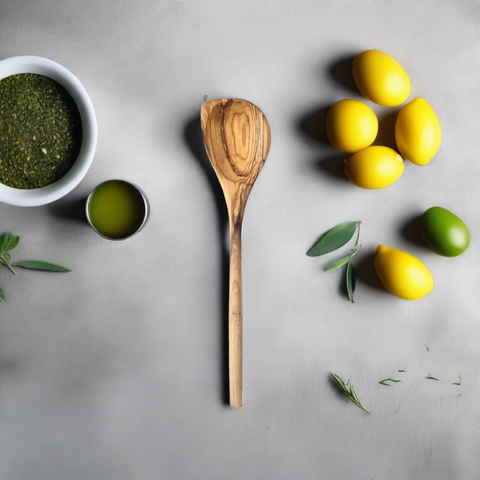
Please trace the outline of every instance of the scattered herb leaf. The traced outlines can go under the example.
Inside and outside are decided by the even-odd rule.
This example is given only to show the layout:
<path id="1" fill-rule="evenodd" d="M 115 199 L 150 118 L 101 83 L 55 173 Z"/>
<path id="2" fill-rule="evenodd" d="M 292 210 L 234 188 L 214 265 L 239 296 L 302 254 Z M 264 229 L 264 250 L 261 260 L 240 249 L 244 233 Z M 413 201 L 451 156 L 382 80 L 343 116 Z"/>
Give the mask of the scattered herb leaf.
<path id="1" fill-rule="evenodd" d="M 324 269 L 326 271 L 332 271 L 346 265 L 346 286 L 348 299 L 353 303 L 353 295 L 356 283 L 352 263 L 352 259 L 359 251 L 361 247 L 359 243 L 360 237 L 360 231 L 361 221 L 354 222 L 346 222 L 335 227 L 328 231 L 306 254 L 310 256 L 318 256 L 328 253 L 345 245 L 353 236 L 357 229 L 357 237 L 355 245 L 351 250 L 351 253 L 338 260 Z"/>
<path id="2" fill-rule="evenodd" d="M 390 381 L 396 383 L 398 383 L 402 381 L 398 379 L 387 378 L 385 379 L 384 379 L 377 383 L 387 386 L 391 386 L 390 385 L 389 383 L 385 383 Z"/>
<path id="3" fill-rule="evenodd" d="M 61 266 L 46 262 L 40 261 L 25 261 L 21 262 L 14 263 L 14 266 L 18 266 L 27 269 L 32 269 L 45 271 L 62 272 L 70 272 L 71 270 L 67 268 Z"/>
<path id="4" fill-rule="evenodd" d="M 338 375 L 331 373 L 331 375 L 340 389 L 343 394 L 348 398 L 356 405 L 360 408 L 370 414 L 370 412 L 367 408 L 363 406 L 355 392 L 351 383 L 348 379 L 347 385 Z"/>
<path id="5" fill-rule="evenodd" d="M 0 241 L 0 264 L 3 265 L 16 275 L 16 272 L 12 266 L 11 261 L 11 256 L 7 252 L 13 249 L 18 245 L 20 238 L 19 236 L 14 236 L 8 232 L 3 235 Z M 32 269 L 56 272 L 70 272 L 71 270 L 61 266 L 46 262 L 40 261 L 24 261 L 13 264 L 26 269 Z M 0 302 L 2 299 L 8 303 L 9 301 L 4 291 L 0 286 Z"/>
<path id="6" fill-rule="evenodd" d="M 454 385 L 460 385 L 462 384 L 462 380 L 460 374 L 459 377 L 459 381 L 457 382 L 451 383 Z"/>
<path id="7" fill-rule="evenodd" d="M 3 288 L 1 286 L 0 288 L 0 300 L 3 300 L 7 302 L 8 304 L 9 302 L 9 301 L 7 297 Z"/>
<path id="8" fill-rule="evenodd" d="M 20 238 L 19 236 L 12 236 L 12 234 L 8 232 L 3 236 L 1 248 L 4 252 L 9 251 L 13 249 L 18 245 Z"/>
<path id="9" fill-rule="evenodd" d="M 2 240 L 0 246 L 0 263 L 9 269 L 12 273 L 16 275 L 16 271 L 13 268 L 11 264 L 11 258 L 9 253 L 6 253 L 13 249 L 18 244 L 20 236 L 13 236 L 8 232 L 3 235 Z"/>
<path id="10" fill-rule="evenodd" d="M 352 253 L 346 256 L 335 262 L 323 270 L 326 271 L 332 271 L 339 268 L 345 264 L 350 260 L 357 254 L 361 247 L 361 245 L 359 245 L 351 249 Z"/>
<path id="11" fill-rule="evenodd" d="M 360 221 L 353 222 L 346 222 L 335 227 L 328 231 L 307 253 L 307 255 L 313 257 L 323 255 L 331 252 L 345 245 L 353 236 L 357 227 L 360 223 Z"/>
<path id="12" fill-rule="evenodd" d="M 439 379 L 434 377 L 430 374 L 428 373 L 429 374 L 425 377 L 428 379 L 435 380 L 435 381 L 439 381 Z"/>
<path id="13" fill-rule="evenodd" d="M 397 371 L 403 373 L 406 371 L 404 369 L 400 369 L 400 370 Z"/>
<path id="14" fill-rule="evenodd" d="M 350 259 L 347 264 L 346 275 L 346 282 L 348 298 L 351 302 L 352 303 L 354 303 L 353 296 L 354 291 L 356 282 L 355 281 L 355 276 L 351 261 L 351 259 Z"/>
<path id="15" fill-rule="evenodd" d="M 425 344 L 427 352 L 429 352 L 430 351 L 429 346 Z"/>

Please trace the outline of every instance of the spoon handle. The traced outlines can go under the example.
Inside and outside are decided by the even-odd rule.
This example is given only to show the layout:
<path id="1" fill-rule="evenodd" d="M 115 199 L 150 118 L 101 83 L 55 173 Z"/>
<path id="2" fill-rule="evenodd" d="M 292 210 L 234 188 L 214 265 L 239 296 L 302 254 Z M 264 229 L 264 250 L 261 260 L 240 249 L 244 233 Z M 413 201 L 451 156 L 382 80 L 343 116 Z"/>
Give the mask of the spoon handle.
<path id="1" fill-rule="evenodd" d="M 229 370 L 230 404 L 233 408 L 242 406 L 243 400 L 243 326 L 242 303 L 241 259 L 241 224 L 233 222 L 230 229 L 230 264 L 229 287 Z"/>

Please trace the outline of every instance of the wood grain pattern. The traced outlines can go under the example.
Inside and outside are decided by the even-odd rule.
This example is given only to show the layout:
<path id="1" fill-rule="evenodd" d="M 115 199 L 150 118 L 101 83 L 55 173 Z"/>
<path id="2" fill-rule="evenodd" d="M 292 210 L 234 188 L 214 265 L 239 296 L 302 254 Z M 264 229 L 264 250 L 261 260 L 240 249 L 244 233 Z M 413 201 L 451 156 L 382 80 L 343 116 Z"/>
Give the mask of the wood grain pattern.
<path id="1" fill-rule="evenodd" d="M 256 179 L 263 166 L 269 152 L 271 140 L 270 127 L 263 113 L 254 105 L 244 100 L 232 99 L 220 99 L 203 102 L 201 113 L 201 122 L 206 150 L 221 185 L 227 205 L 230 223 L 230 265 L 229 296 L 229 359 L 230 405 L 237 408 L 243 404 L 243 326 L 242 303 L 241 258 L 241 230 L 246 203 Z"/>

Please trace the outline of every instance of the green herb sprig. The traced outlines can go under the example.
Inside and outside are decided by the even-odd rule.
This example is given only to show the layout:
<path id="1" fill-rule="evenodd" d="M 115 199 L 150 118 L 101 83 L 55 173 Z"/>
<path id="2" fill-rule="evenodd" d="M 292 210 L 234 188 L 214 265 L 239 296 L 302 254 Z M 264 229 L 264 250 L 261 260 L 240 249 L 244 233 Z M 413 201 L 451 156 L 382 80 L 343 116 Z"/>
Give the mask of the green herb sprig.
<path id="1" fill-rule="evenodd" d="M 329 253 L 342 247 L 351 240 L 357 230 L 357 237 L 355 245 L 350 251 L 350 253 L 327 267 L 323 270 L 328 271 L 336 270 L 346 264 L 346 272 L 345 276 L 348 298 L 354 304 L 353 295 L 355 288 L 355 276 L 352 264 L 352 260 L 359 251 L 361 247 L 360 241 L 360 221 L 352 221 L 340 224 L 330 230 L 317 242 L 308 250 L 307 255 L 313 257 L 320 256 Z"/>
<path id="2" fill-rule="evenodd" d="M 342 393 L 348 398 L 358 407 L 370 414 L 371 413 L 360 401 L 357 395 L 354 390 L 350 380 L 346 383 L 337 375 L 332 373 L 330 374 L 335 381 Z"/>
<path id="3" fill-rule="evenodd" d="M 8 232 L 3 235 L 0 241 L 0 264 L 4 266 L 14 274 L 17 274 L 13 267 L 20 267 L 26 269 L 31 269 L 55 272 L 70 272 L 70 269 L 51 263 L 40 261 L 23 261 L 15 263 L 12 266 L 10 251 L 14 249 L 19 243 L 20 237 L 12 235 L 12 234 Z M 8 298 L 3 288 L 0 286 L 0 301 L 3 300 L 9 302 Z"/>

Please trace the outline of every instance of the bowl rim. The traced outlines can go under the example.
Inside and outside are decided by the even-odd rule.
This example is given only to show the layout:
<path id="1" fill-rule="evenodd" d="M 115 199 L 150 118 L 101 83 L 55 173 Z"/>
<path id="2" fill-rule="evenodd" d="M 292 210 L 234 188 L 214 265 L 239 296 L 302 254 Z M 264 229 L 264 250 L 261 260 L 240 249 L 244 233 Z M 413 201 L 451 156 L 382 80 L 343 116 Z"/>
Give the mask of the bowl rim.
<path id="1" fill-rule="evenodd" d="M 39 206 L 54 202 L 71 192 L 85 176 L 92 163 L 96 150 L 98 135 L 98 126 L 95 111 L 91 100 L 85 88 L 75 75 L 62 65 L 52 60 L 40 56 L 22 55 L 7 58 L 0 60 L 0 80 L 16 74 L 29 73 L 44 75 L 58 82 L 69 92 L 79 109 L 82 123 L 83 137 L 80 151 L 71 169 L 63 176 L 55 182 L 44 187 L 33 189 L 17 189 L 0 183 L 0 202 L 16 206 L 29 207 Z"/>

